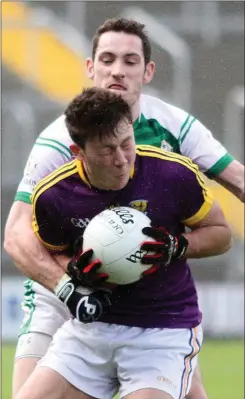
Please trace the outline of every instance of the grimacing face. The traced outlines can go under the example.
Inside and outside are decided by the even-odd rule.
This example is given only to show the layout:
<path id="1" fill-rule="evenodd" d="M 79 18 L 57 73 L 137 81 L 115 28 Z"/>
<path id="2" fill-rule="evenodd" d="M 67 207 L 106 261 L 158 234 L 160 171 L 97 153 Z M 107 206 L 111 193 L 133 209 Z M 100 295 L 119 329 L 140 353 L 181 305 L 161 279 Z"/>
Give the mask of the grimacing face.
<path id="1" fill-rule="evenodd" d="M 145 66 L 141 39 L 137 36 L 132 34 L 127 34 L 123 32 L 118 32 L 110 31 L 102 34 L 99 40 L 98 47 L 96 52 L 94 62 L 90 59 L 87 60 L 87 69 L 88 75 L 93 81 L 95 87 L 98 87 L 111 90 L 121 95 L 128 103 L 132 107 L 139 99 L 143 84 L 149 83 L 154 75 L 155 65 L 152 61 Z"/>
<path id="2" fill-rule="evenodd" d="M 115 135 L 111 135 L 101 140 L 97 138 L 87 142 L 84 149 L 80 149 L 77 145 L 73 145 L 70 147 L 73 153 L 78 160 L 82 161 L 91 185 L 100 189 L 109 190 L 119 190 L 125 187 L 130 179 L 130 175 L 134 165 L 136 154 L 133 125 L 127 121 L 122 121 L 119 124 Z"/>

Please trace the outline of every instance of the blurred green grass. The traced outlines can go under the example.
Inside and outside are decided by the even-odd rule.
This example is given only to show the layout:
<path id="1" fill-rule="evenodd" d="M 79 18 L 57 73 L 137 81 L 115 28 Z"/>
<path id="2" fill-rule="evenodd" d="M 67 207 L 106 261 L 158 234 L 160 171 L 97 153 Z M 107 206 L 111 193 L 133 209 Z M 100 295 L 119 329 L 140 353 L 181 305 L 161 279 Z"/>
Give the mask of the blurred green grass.
<path id="1" fill-rule="evenodd" d="M 244 399 L 244 343 L 242 340 L 236 341 L 207 341 L 204 342 L 202 350 L 199 357 L 205 387 L 209 396 L 209 399 Z M 2 399 L 11 399 L 11 384 L 13 359 L 15 348 L 13 345 L 2 344 Z"/>

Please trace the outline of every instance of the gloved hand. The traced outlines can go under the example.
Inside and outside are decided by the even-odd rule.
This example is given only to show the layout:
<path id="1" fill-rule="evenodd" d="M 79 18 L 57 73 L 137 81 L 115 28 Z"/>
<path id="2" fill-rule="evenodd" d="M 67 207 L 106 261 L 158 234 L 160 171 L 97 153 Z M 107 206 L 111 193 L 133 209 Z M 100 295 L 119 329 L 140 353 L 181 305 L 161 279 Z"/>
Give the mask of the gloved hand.
<path id="1" fill-rule="evenodd" d="M 143 274 L 149 274 L 155 271 L 159 266 L 163 265 L 167 266 L 175 259 L 179 259 L 184 257 L 188 246 L 188 240 L 182 235 L 178 236 L 174 236 L 167 232 L 165 228 L 161 227 L 157 228 L 151 227 L 146 227 L 142 229 L 143 234 L 153 238 L 157 241 L 144 241 L 140 249 L 148 251 L 153 252 L 153 254 L 148 254 L 144 255 L 141 261 L 144 265 L 151 264 L 154 266 L 147 271 Z"/>
<path id="2" fill-rule="evenodd" d="M 74 254 L 71 260 L 68 264 L 67 269 L 67 273 L 71 278 L 82 286 L 91 288 L 95 289 L 102 288 L 106 287 L 105 283 L 108 278 L 108 274 L 104 273 L 98 273 L 101 265 L 101 261 L 97 259 L 92 261 L 93 252 L 92 248 L 83 252 L 83 239 L 81 235 L 76 241 L 74 245 Z"/>
<path id="3" fill-rule="evenodd" d="M 79 321 L 85 323 L 90 323 L 94 321 L 99 320 L 102 314 L 107 311 L 111 304 L 110 301 L 110 297 L 108 292 L 100 290 L 94 292 L 90 289 L 81 286 L 69 276 L 65 273 L 57 285 L 55 289 L 55 293 L 58 298 L 67 306 L 73 316 Z"/>

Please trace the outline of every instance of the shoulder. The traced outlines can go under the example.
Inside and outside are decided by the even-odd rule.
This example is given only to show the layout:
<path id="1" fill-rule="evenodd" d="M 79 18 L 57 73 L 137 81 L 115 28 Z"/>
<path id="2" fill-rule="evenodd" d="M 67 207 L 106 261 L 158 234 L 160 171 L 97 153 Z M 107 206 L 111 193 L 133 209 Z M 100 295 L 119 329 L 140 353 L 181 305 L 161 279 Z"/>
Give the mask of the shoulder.
<path id="1" fill-rule="evenodd" d="M 68 131 L 65 124 L 65 115 L 62 114 L 56 119 L 52 122 L 45 128 L 41 131 L 40 135 L 44 137 L 53 137 L 58 134 L 65 135 L 69 135 Z"/>
<path id="2" fill-rule="evenodd" d="M 65 124 L 65 117 L 66 116 L 62 115 L 54 121 L 43 130 L 37 138 L 34 146 L 32 151 L 30 155 L 35 161 L 38 157 L 38 172 L 41 167 L 45 174 L 52 172 L 55 169 L 66 162 L 70 161 L 73 157 L 70 147 L 72 143 L 70 136 Z M 43 175 L 41 172 L 41 178 Z"/>
<path id="3" fill-rule="evenodd" d="M 179 180 L 182 178 L 189 179 L 187 178 L 199 175 L 199 169 L 197 165 L 193 163 L 191 159 L 185 156 L 171 152 L 160 149 L 149 145 L 138 145 L 136 148 L 136 153 L 140 160 L 144 164 L 150 168 L 151 167 L 158 173 L 160 178 L 162 174 L 166 177 L 173 178 Z"/>
<path id="4" fill-rule="evenodd" d="M 60 146 L 60 148 L 65 148 L 69 147 L 72 142 L 68 131 L 65 122 L 65 115 L 62 115 L 56 119 L 41 132 L 37 139 L 37 142 L 39 139 L 41 143 L 48 143 Z"/>
<path id="5" fill-rule="evenodd" d="M 154 119 L 158 121 L 158 123 L 170 132 L 177 138 L 179 137 L 184 125 L 188 119 L 194 118 L 182 109 L 175 106 L 159 99 L 159 98 L 144 94 L 142 94 L 140 100 L 140 108 L 142 113 L 146 119 Z"/>
<path id="6" fill-rule="evenodd" d="M 193 166 L 198 169 L 197 165 L 193 163 L 191 159 L 185 156 L 158 148 L 154 146 L 148 145 L 137 145 L 136 148 L 136 153 L 139 157 L 156 159 L 156 161 L 161 163 L 164 164 L 168 162 L 178 165 L 182 165 L 186 167 L 194 165 Z"/>

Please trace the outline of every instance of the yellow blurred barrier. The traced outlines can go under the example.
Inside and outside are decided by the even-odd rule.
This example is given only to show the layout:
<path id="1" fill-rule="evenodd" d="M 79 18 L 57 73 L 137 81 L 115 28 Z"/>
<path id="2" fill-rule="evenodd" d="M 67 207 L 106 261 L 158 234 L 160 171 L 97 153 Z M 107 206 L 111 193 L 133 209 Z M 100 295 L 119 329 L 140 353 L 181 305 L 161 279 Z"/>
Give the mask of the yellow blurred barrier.
<path id="1" fill-rule="evenodd" d="M 4 2 L 2 5 L 2 59 L 3 63 L 16 73 L 26 80 L 35 85 L 38 90 L 49 97 L 57 101 L 67 103 L 74 96 L 80 92 L 83 87 L 88 87 L 92 85 L 91 81 L 87 78 L 85 70 L 85 59 L 82 54 L 79 58 L 72 50 L 59 41 L 59 40 L 52 31 L 46 28 L 38 28 L 30 27 L 29 21 L 29 9 L 24 3 L 10 2 Z"/>
<path id="2" fill-rule="evenodd" d="M 219 203 L 233 231 L 233 233 L 241 239 L 244 240 L 244 204 L 232 194 L 227 190 L 221 186 L 215 183 L 207 183 L 214 196 Z"/>

